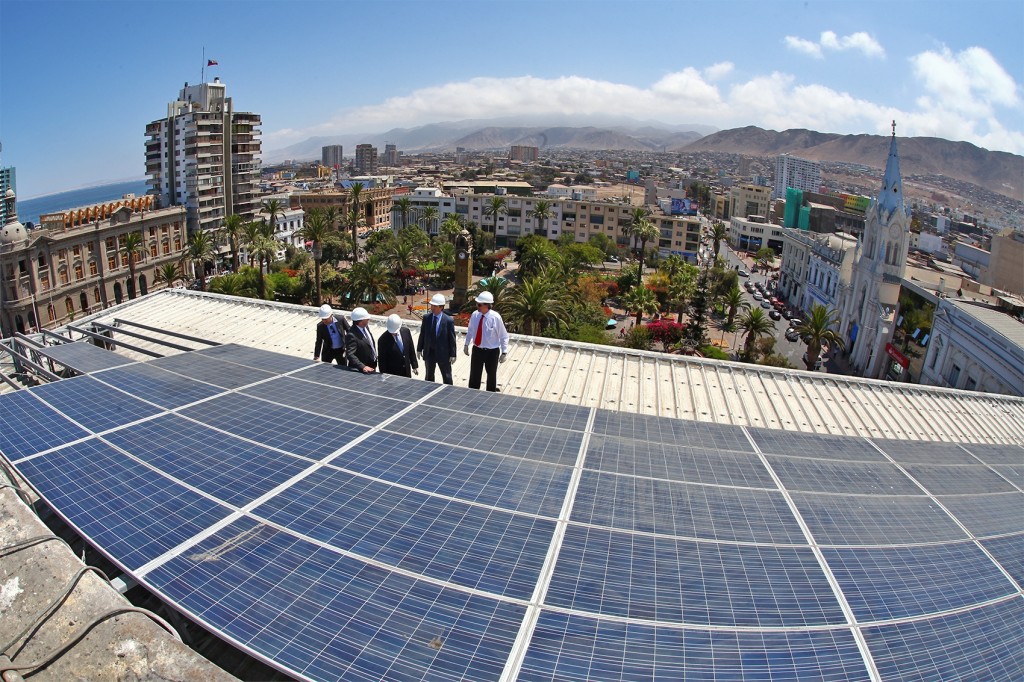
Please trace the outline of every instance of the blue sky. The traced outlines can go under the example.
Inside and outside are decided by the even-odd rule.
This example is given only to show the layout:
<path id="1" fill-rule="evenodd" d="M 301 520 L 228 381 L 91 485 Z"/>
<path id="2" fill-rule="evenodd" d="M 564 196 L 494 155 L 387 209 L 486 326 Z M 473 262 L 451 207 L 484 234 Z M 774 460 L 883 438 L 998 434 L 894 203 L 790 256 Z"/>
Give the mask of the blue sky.
<path id="1" fill-rule="evenodd" d="M 899 136 L 934 136 L 967 141 L 989 149 L 1024 154 L 1024 108 L 1019 80 L 1024 77 L 1024 4 L 1018 0 L 837 1 L 729 0 L 711 3 L 648 0 L 370 1 L 359 2 L 240 0 L 200 2 L 0 0 L 0 164 L 16 166 L 20 199 L 144 175 L 144 125 L 162 116 L 185 82 L 199 82 L 204 53 L 219 64 L 206 72 L 224 81 L 237 109 L 262 114 L 264 150 L 275 150 L 314 135 L 372 132 L 444 121 L 525 114 L 605 114 L 674 124 L 701 123 L 722 129 L 752 125 L 770 129 L 805 128 L 834 133 L 887 134 L 895 117 Z"/>

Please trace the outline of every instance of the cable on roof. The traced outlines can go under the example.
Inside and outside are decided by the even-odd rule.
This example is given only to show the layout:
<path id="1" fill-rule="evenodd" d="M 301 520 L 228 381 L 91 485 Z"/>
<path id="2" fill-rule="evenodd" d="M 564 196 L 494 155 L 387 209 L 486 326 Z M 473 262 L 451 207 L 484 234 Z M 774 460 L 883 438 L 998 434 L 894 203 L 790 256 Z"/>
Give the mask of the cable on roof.
<path id="1" fill-rule="evenodd" d="M 23 549 L 53 540 L 62 540 L 53 534 L 49 533 L 42 535 L 34 536 L 0 548 L 0 556 L 4 556 L 8 554 L 12 554 Z"/>

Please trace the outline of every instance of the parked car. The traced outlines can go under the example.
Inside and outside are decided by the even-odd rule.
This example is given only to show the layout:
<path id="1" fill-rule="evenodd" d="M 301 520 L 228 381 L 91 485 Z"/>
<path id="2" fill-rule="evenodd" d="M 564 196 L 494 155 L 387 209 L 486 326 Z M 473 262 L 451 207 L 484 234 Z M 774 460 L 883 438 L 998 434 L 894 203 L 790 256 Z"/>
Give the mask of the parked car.
<path id="1" fill-rule="evenodd" d="M 774 309 L 769 311 L 769 317 L 774 320 L 780 320 L 781 316 L 781 314 L 778 310 L 774 310 Z"/>
<path id="2" fill-rule="evenodd" d="M 760 292 L 755 290 L 752 295 L 755 300 L 757 301 L 761 301 L 763 300 L 763 296 Z"/>
<path id="3" fill-rule="evenodd" d="M 741 269 L 738 271 L 738 275 L 745 278 L 750 276 L 750 273 L 745 269 Z"/>
<path id="4" fill-rule="evenodd" d="M 747 281 L 744 285 L 744 287 L 747 291 L 749 293 L 753 293 L 755 289 L 753 285 L 750 281 Z"/>
<path id="5" fill-rule="evenodd" d="M 782 311 L 782 316 L 787 320 L 791 319 L 793 314 L 792 311 L 785 307 Z"/>
<path id="6" fill-rule="evenodd" d="M 787 341 L 794 342 L 798 340 L 799 336 L 794 328 L 789 328 L 785 333 L 785 337 Z"/>
<path id="7" fill-rule="evenodd" d="M 761 307 L 765 309 L 771 309 L 772 305 L 770 301 L 766 299 L 762 299 L 760 303 Z"/>
<path id="8" fill-rule="evenodd" d="M 802 324 L 803 324 L 803 320 L 795 317 L 791 317 L 789 324 L 790 328 L 794 328 Z"/>

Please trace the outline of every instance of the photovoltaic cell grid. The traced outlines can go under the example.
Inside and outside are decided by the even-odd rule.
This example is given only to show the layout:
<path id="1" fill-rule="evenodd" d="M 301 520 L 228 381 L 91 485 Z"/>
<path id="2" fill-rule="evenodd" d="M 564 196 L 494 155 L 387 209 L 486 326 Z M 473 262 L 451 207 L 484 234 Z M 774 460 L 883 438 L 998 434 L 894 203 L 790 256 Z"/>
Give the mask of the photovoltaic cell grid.
<path id="1" fill-rule="evenodd" d="M 0 448 L 71 523 L 115 560 L 209 628 L 295 675 L 316 679 L 498 679 L 514 652 L 526 646 L 518 680 L 751 679 L 867 679 L 866 667 L 827 575 L 831 572 L 864 631 L 885 679 L 945 678 L 948 671 L 994 679 L 1023 676 L 1020 593 L 1023 495 L 1012 483 L 1021 450 L 1015 446 L 961 446 L 815 436 L 594 410 L 592 432 L 584 434 L 592 410 L 391 377 L 383 380 L 304 360 L 227 344 L 0 397 Z M 534 630 L 522 630 L 528 600 L 546 574 L 551 576 Z M 212 534 L 199 536 L 247 503 L 252 508 Z M 817 559 L 794 513 L 800 513 L 821 553 Z M 80 417 L 84 431 L 57 411 Z"/>
<path id="2" fill-rule="evenodd" d="M 133 363 L 133 361 L 117 354 L 99 347 L 91 343 L 83 341 L 82 342 L 66 343 L 46 347 L 39 352 L 64 366 L 80 373 L 89 373 Z"/>

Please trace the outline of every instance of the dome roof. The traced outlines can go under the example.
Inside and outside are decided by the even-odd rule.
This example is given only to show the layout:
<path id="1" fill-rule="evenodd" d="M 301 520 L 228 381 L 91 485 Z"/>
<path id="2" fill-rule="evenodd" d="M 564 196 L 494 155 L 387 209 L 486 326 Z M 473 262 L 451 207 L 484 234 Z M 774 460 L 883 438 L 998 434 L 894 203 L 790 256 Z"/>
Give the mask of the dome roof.
<path id="1" fill-rule="evenodd" d="M 22 223 L 16 219 L 4 225 L 0 231 L 0 245 L 5 245 L 17 243 L 26 239 L 27 233 Z"/>

